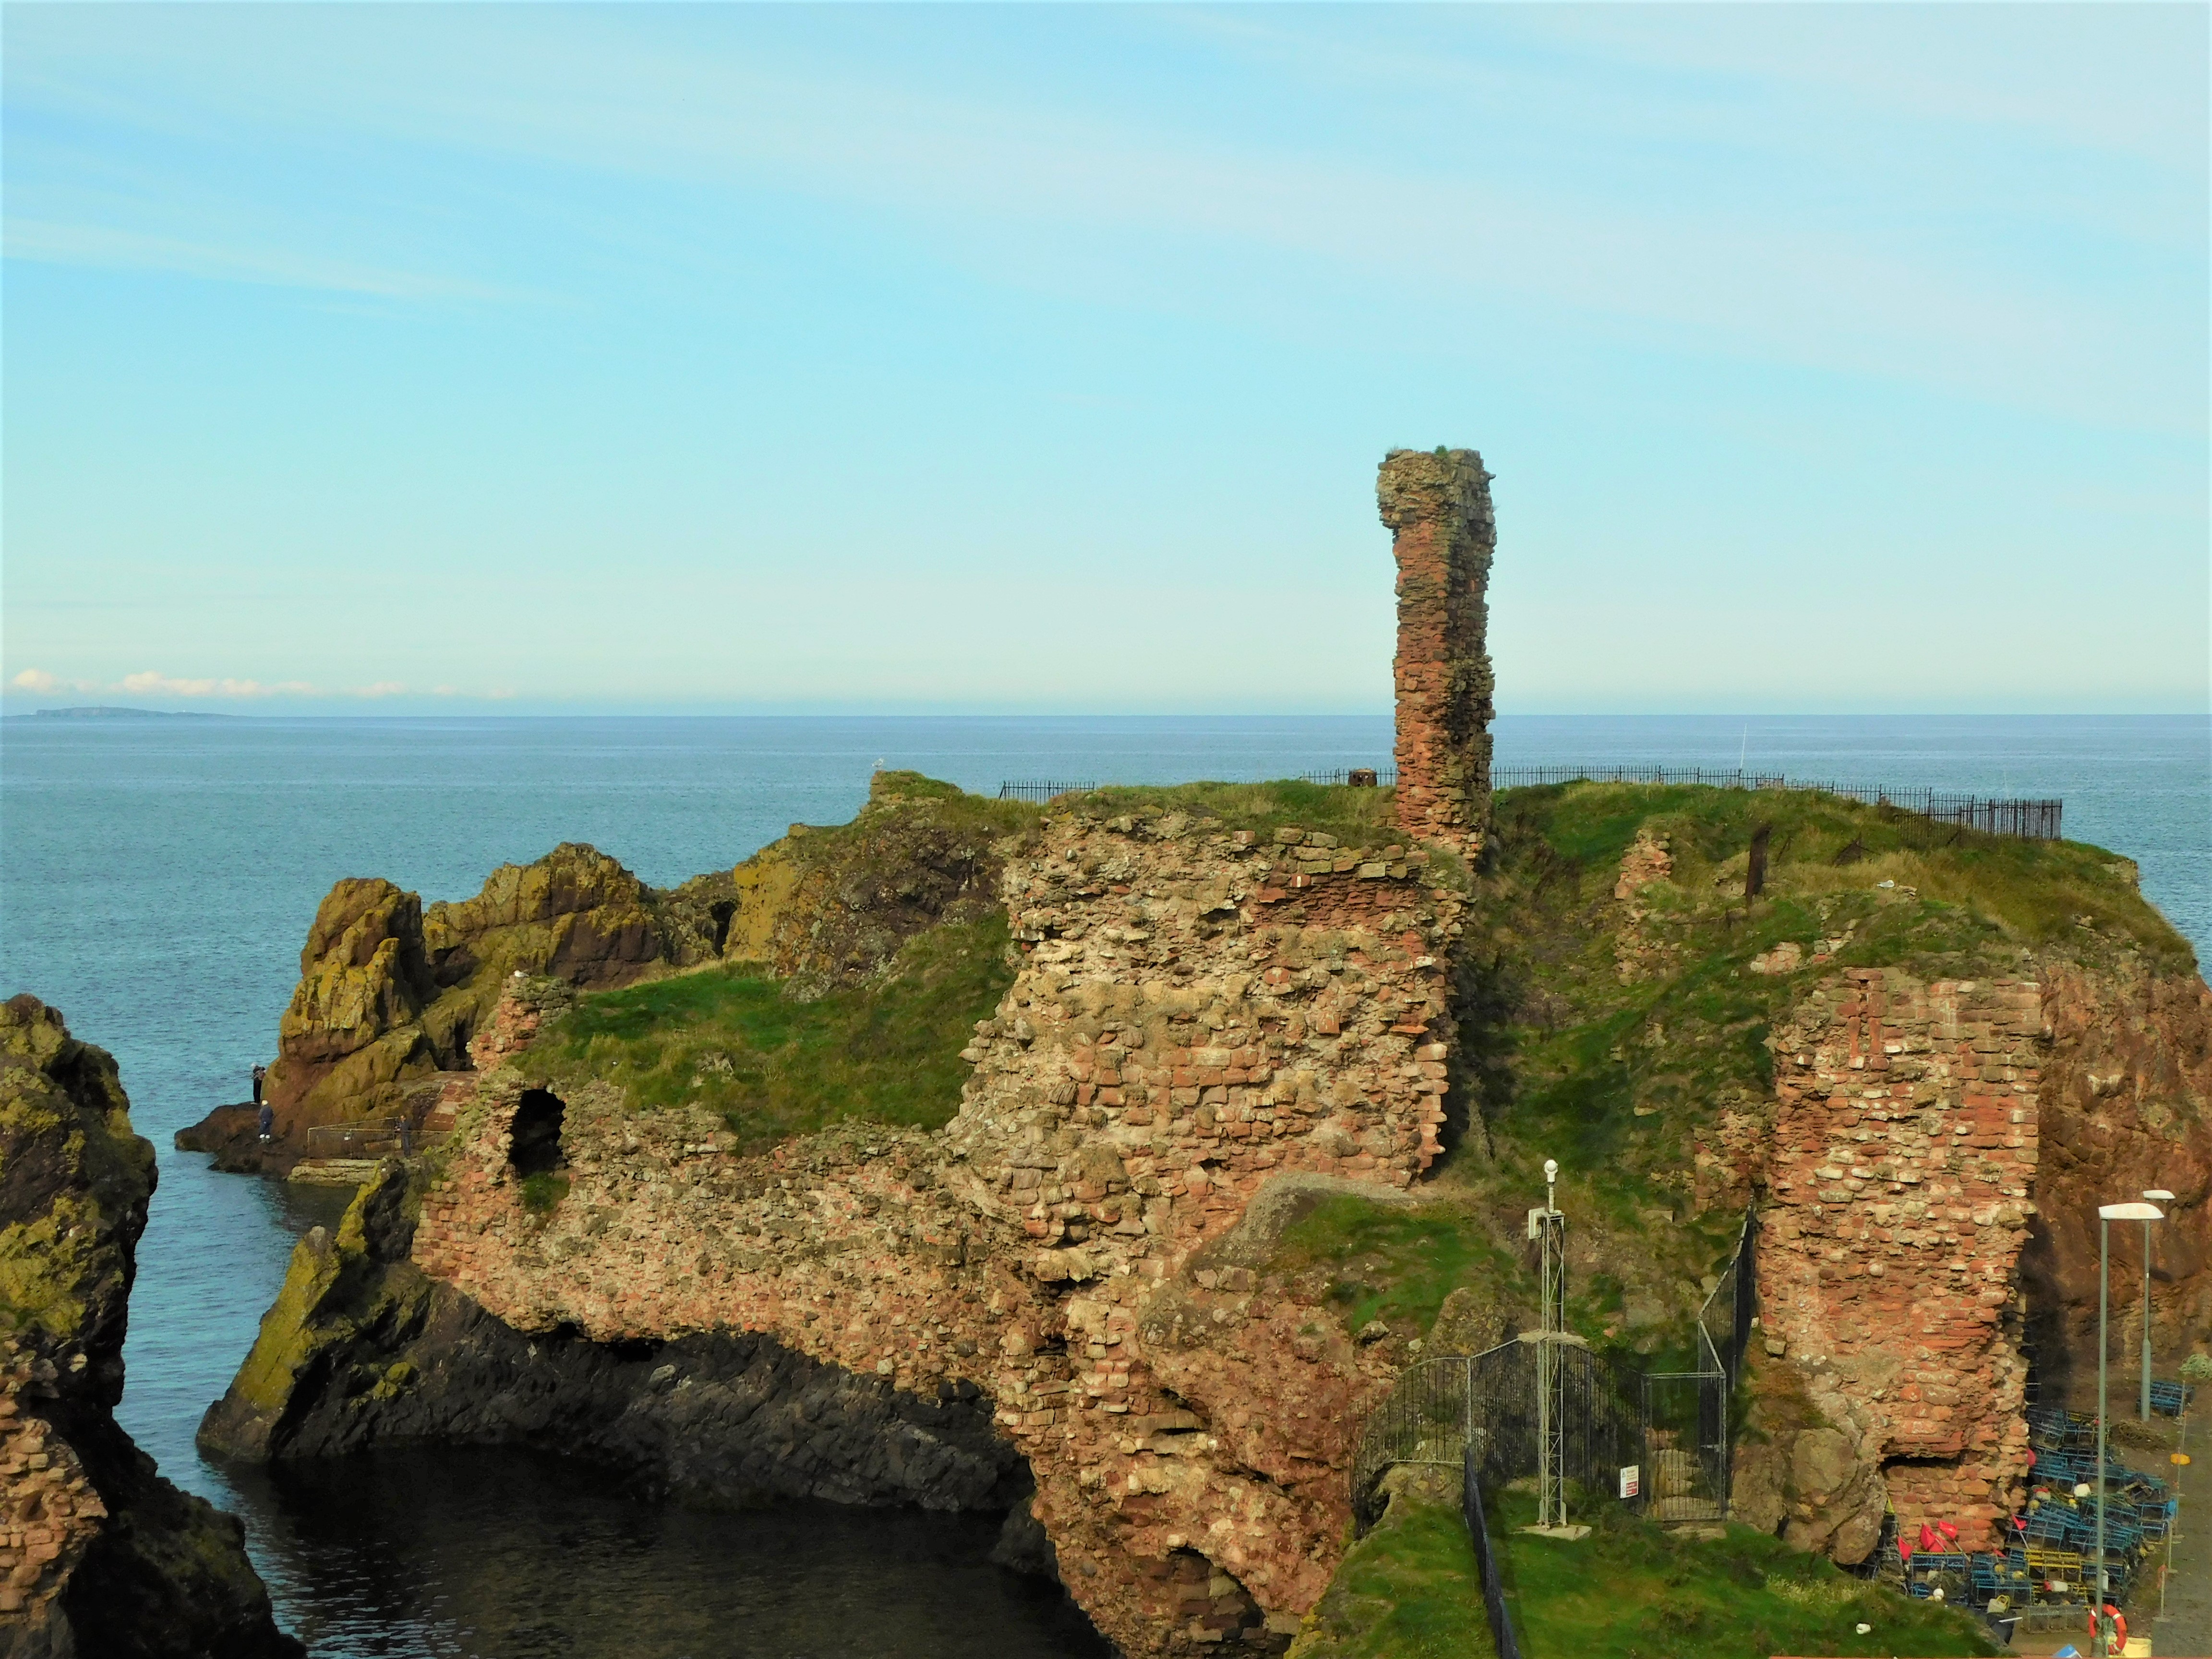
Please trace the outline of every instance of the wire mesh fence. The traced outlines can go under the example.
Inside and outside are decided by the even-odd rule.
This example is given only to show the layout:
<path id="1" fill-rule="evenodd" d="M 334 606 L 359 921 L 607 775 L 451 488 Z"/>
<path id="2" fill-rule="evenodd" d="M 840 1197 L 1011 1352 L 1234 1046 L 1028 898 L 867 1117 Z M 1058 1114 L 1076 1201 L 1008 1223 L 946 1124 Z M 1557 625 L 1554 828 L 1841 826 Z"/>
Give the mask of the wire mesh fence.
<path id="1" fill-rule="evenodd" d="M 1471 1452 L 1484 1478 L 1495 1487 L 1533 1472 L 1538 1464 L 1538 1342 L 1513 1340 L 1476 1355 L 1437 1357 L 1419 1362 L 1401 1374 L 1398 1385 L 1365 1422 L 1353 1465 L 1353 1509 L 1362 1528 L 1372 1524 L 1385 1506 L 1381 1479 L 1394 1465 L 1410 1464 L 1458 1465 Z M 1632 1444 L 1639 1419 L 1626 1405 L 1609 1367 L 1576 1338 L 1556 1341 L 1559 1369 L 1554 1385 L 1564 1479 L 1591 1491 L 1610 1486 L 1624 1449 Z"/>
<path id="2" fill-rule="evenodd" d="M 1649 1372 L 1615 1367 L 1572 1335 L 1551 1340 L 1559 1362 L 1553 1395 L 1562 1479 L 1588 1497 L 1614 1491 L 1619 1473 L 1632 1465 L 1640 1471 L 1635 1501 L 1652 1518 L 1673 1521 L 1723 1519 L 1732 1472 L 1730 1399 L 1741 1372 L 1755 1310 L 1756 1218 L 1747 1212 L 1735 1249 L 1703 1302 L 1695 1322 L 1695 1367 L 1687 1370 Z M 1540 1461 L 1539 1338 L 1533 1333 L 1471 1356 L 1434 1356 L 1413 1364 L 1364 1424 L 1353 1462 L 1351 1493 L 1356 1523 L 1364 1530 L 1385 1508 L 1384 1474 L 1399 1464 L 1456 1465 L 1472 1455 L 1483 1481 L 1492 1490 L 1535 1472 Z"/>
<path id="3" fill-rule="evenodd" d="M 1495 789 L 1553 785 L 1579 781 L 1695 786 L 1753 790 L 1787 789 L 1827 793 L 1868 805 L 1914 813 L 1936 823 L 1986 834 L 2038 840 L 2057 840 L 2062 837 L 2063 803 L 2061 799 L 1999 799 L 1952 793 L 1934 789 L 1859 786 L 1751 771 L 1639 767 L 1498 769 L 1491 776 Z"/>

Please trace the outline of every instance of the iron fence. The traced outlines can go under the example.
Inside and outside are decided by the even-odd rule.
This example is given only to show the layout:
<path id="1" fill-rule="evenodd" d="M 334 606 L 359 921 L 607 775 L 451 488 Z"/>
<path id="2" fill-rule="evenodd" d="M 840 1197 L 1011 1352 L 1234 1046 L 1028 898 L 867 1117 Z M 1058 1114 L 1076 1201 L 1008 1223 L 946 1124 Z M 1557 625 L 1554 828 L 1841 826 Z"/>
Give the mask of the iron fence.
<path id="1" fill-rule="evenodd" d="M 1364 1529 L 1379 1517 L 1385 1503 L 1381 1480 L 1391 1467 L 1404 1464 L 1458 1465 L 1471 1453 L 1486 1479 L 1496 1486 L 1534 1472 L 1538 1464 L 1537 1341 L 1513 1340 L 1476 1355 L 1432 1357 L 1407 1368 L 1390 1395 L 1366 1419 L 1354 1460 L 1352 1489 L 1354 1514 Z M 1610 1486 L 1622 1451 L 1638 1431 L 1638 1417 L 1626 1407 L 1609 1366 L 1578 1340 L 1559 1342 L 1554 1397 L 1561 1419 L 1562 1477 L 1589 1492 Z"/>
<path id="2" fill-rule="evenodd" d="M 1493 788 L 1553 785 L 1579 781 L 1695 786 L 1731 788 L 1808 790 L 1830 793 L 1867 805 L 1911 812 L 1938 823 L 1990 835 L 2041 840 L 2062 839 L 2063 799 L 1999 799 L 1944 793 L 1930 787 L 1896 789 L 1850 785 L 1743 770 L 1635 767 L 1499 769 L 1491 774 Z"/>
<path id="3" fill-rule="evenodd" d="M 1395 767 L 1327 769 L 1304 772 L 1298 775 L 1298 781 L 1316 785 L 1344 787 L 1357 783 L 1364 787 L 1395 787 L 1398 775 Z"/>
<path id="4" fill-rule="evenodd" d="M 1047 801 L 1064 794 L 1091 793 L 1100 786 L 1095 781 L 1006 781 L 1001 783 L 998 798 Z"/>
<path id="5" fill-rule="evenodd" d="M 1741 1375 L 1755 1312 L 1756 1216 L 1747 1212 L 1730 1259 L 1718 1274 L 1696 1316 L 1694 1369 L 1664 1372 L 1620 1371 L 1574 1337 L 1557 1342 L 1559 1370 L 1555 1383 L 1562 1479 L 1589 1494 L 1612 1490 L 1617 1471 L 1632 1463 L 1643 1471 L 1636 1501 L 1654 1519 L 1686 1521 L 1724 1519 L 1732 1474 L 1730 1400 Z M 1382 1477 L 1397 1464 L 1455 1465 L 1472 1454 L 1484 1480 L 1493 1487 L 1534 1473 L 1539 1465 L 1538 1340 L 1533 1333 L 1472 1356 L 1432 1356 L 1406 1368 L 1393 1391 L 1365 1419 L 1353 1459 L 1351 1494 L 1356 1523 L 1364 1530 L 1379 1518 L 1385 1504 Z"/>

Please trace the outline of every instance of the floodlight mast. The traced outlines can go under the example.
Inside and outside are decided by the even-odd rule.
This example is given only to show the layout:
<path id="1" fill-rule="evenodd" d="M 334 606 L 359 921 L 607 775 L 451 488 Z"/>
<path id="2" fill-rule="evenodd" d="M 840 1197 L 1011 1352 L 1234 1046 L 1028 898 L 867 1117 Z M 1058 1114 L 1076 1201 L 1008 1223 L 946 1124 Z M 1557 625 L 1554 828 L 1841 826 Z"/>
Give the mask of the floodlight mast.
<path id="1" fill-rule="evenodd" d="M 2106 1510 L 2107 1364 L 2109 1350 L 2109 1230 L 2112 1220 L 2151 1222 L 2164 1219 L 2163 1212 L 2148 1202 L 2100 1206 L 2100 1340 L 2096 1462 L 2094 1476 L 2096 1490 L 2095 1548 L 2091 1612 L 2093 1656 L 2106 1659 L 2112 1653 L 2114 1627 L 2106 1612 L 2107 1576 L 2106 1566 Z"/>
<path id="2" fill-rule="evenodd" d="M 1559 1351 L 1565 1330 L 1565 1264 L 1564 1242 L 1565 1218 L 1556 1206 L 1557 1161 L 1546 1160 L 1547 1200 L 1543 1210 L 1531 1216 L 1540 1240 L 1540 1327 L 1537 1346 L 1537 1388 L 1539 1468 L 1539 1527 L 1563 1527 L 1568 1524 L 1564 1486 L 1565 1371 Z"/>

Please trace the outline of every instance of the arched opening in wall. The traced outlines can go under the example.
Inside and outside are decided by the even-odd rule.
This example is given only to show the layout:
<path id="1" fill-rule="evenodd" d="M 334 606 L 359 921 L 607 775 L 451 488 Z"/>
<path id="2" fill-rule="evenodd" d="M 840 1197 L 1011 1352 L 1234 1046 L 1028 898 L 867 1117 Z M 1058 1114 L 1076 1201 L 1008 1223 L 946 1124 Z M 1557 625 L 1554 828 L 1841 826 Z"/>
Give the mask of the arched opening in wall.
<path id="1" fill-rule="evenodd" d="M 566 1165 L 562 1138 L 566 1104 L 548 1090 L 534 1088 L 521 1093 L 511 1126 L 509 1162 L 516 1174 L 524 1177 L 551 1174 Z"/>

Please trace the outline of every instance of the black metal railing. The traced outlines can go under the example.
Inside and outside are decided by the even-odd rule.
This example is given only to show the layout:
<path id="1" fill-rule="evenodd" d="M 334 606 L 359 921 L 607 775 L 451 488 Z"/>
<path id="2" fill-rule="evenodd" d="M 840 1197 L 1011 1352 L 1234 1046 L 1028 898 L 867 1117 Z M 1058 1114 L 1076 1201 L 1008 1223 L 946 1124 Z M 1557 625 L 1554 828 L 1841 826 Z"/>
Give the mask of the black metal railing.
<path id="1" fill-rule="evenodd" d="M 1462 1512 L 1479 1566 L 1486 1613 L 1498 1659 L 1521 1659 L 1521 1650 L 1504 1597 L 1496 1547 L 1490 1533 L 1481 1490 L 1477 1455 L 1471 1446 L 1462 1455 Z"/>
<path id="2" fill-rule="evenodd" d="M 1100 787 L 1095 781 L 1006 781 L 1001 783 L 998 798 L 1048 801 L 1064 794 L 1088 793 Z"/>
<path id="3" fill-rule="evenodd" d="M 1930 787 L 1902 789 L 1852 785 L 1749 771 L 1646 767 L 1558 767 L 1499 769 L 1491 774 L 1493 789 L 1587 781 L 1739 788 L 1808 790 L 1830 793 L 1870 805 L 1889 807 L 1981 833 L 2037 840 L 2062 839 L 2063 799 L 1999 799 L 1944 793 Z"/>
<path id="4" fill-rule="evenodd" d="M 1299 775 L 1297 781 L 1312 784 L 1336 787 L 1356 785 L 1362 787 L 1395 787 L 1398 774 L 1394 767 L 1326 769 L 1305 772 Z"/>

